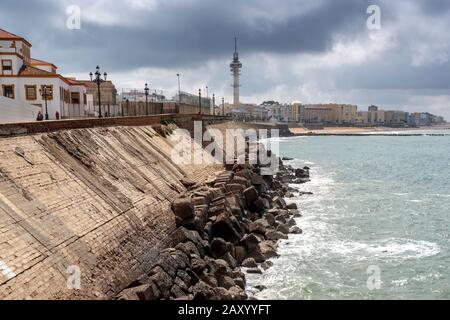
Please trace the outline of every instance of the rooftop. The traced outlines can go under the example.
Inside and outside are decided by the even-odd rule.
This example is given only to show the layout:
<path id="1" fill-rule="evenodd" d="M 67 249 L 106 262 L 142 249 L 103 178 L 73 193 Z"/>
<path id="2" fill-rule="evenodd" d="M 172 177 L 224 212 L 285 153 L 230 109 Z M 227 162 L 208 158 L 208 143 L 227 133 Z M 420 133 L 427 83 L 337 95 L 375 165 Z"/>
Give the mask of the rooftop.
<path id="1" fill-rule="evenodd" d="M 20 36 L 14 34 L 3 29 L 0 29 L 0 40 L 13 40 L 22 41 L 28 45 L 30 48 L 32 45 L 26 39 Z"/>

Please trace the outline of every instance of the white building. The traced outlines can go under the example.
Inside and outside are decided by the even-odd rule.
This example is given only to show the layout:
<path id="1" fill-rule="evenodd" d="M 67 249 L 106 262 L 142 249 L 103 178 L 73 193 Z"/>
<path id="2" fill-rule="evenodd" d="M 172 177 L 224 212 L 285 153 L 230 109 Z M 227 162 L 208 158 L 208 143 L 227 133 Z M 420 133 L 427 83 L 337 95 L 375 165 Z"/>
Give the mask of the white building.
<path id="1" fill-rule="evenodd" d="M 27 104 L 40 111 L 45 115 L 46 111 L 45 106 L 45 100 L 47 100 L 47 104 L 49 119 L 56 119 L 57 112 L 61 118 L 80 117 L 87 115 L 86 94 L 86 86 L 74 79 L 64 77 L 57 73 L 57 67 L 51 63 L 31 58 L 31 43 L 22 37 L 13 34 L 4 30 L 0 29 L 0 76 L 1 96 L 15 100 L 21 104 Z M 9 110 L 3 110 L 9 106 L 3 102 L 0 111 L 0 121 L 2 121 L 2 113 L 9 114 L 17 113 L 16 118 L 21 119 L 21 109 Z M 44 90 L 45 85 L 47 89 L 47 99 L 45 99 Z M 11 103 L 10 108 L 15 108 L 18 104 Z M 24 120 L 29 120 L 28 117 L 23 117 Z"/>

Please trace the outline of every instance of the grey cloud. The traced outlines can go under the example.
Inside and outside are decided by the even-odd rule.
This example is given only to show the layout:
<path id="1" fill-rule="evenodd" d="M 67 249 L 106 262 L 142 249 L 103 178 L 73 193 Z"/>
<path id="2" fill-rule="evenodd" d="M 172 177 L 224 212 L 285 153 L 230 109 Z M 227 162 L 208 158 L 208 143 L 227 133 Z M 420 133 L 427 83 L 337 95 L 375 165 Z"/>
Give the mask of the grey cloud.
<path id="1" fill-rule="evenodd" d="M 191 73 L 201 72 L 203 65 L 209 61 L 220 62 L 216 74 L 204 76 L 210 79 L 209 87 L 230 88 L 228 62 L 232 54 L 234 34 L 239 37 L 241 56 L 244 64 L 242 94 L 249 96 L 262 95 L 283 84 L 292 92 L 302 84 L 316 83 L 326 89 L 330 82 L 339 90 L 372 90 L 379 92 L 389 89 L 406 90 L 447 89 L 450 82 L 450 65 L 448 61 L 412 66 L 411 55 L 418 45 L 428 48 L 440 39 L 436 34 L 445 34 L 450 28 L 450 2 L 446 0 L 387 1 L 349 0 L 236 0 L 222 1 L 216 0 L 164 1 L 153 11 L 125 8 L 117 1 L 105 2 L 118 17 L 133 24 L 105 25 L 83 20 L 82 30 L 67 30 L 65 26 L 67 1 L 51 0 L 2 0 L 2 9 L 0 16 L 1 27 L 26 37 L 33 43 L 33 56 L 55 62 L 64 73 L 88 73 L 98 64 L 109 73 L 126 72 L 145 67 L 160 68 L 164 70 L 184 70 Z M 290 56 L 306 53 L 314 56 L 326 53 L 336 44 L 337 39 L 358 40 L 370 36 L 365 26 L 367 17 L 366 10 L 369 4 L 379 4 L 382 10 L 383 28 L 394 31 L 395 47 L 381 53 L 379 57 L 367 64 L 346 65 L 334 67 L 315 66 L 310 73 L 298 75 L 292 72 Z M 429 17 L 443 30 L 435 29 L 429 35 L 425 28 L 418 34 L 407 26 L 397 25 L 404 22 L 405 12 L 416 15 L 410 18 L 417 22 Z M 254 61 L 260 52 L 277 60 L 277 76 L 262 74 L 264 61 Z M 379 100 L 387 103 L 390 98 L 394 100 L 394 95 L 390 94 Z M 444 43 L 439 49 L 444 52 L 450 45 Z M 92 9 L 82 5 L 83 12 Z"/>
<path id="2" fill-rule="evenodd" d="M 107 26 L 84 22 L 82 31 L 75 31 L 64 29 L 65 7 L 48 0 L 41 1 L 33 0 L 27 2 L 28 11 L 22 10 L 23 1 L 8 1 L 3 5 L 8 15 L 3 14 L 2 20 L 12 25 L 14 31 L 24 34 L 35 44 L 35 52 L 45 54 L 50 59 L 62 61 L 65 67 L 71 71 L 82 66 L 86 68 L 99 59 L 95 52 L 101 52 L 102 62 L 118 71 L 142 66 L 173 67 L 193 67 L 208 60 L 229 56 L 233 45 L 233 35 L 238 34 L 243 55 L 262 51 L 270 53 L 325 52 L 333 43 L 333 37 L 338 33 L 359 33 L 364 25 L 367 1 L 348 0 L 344 1 L 323 1 L 323 4 L 302 15 L 287 17 L 285 21 L 271 21 L 270 16 L 271 9 L 277 6 L 302 6 L 302 1 L 289 1 L 285 2 L 252 0 L 248 1 L 199 1 L 187 4 L 161 5 L 156 11 L 145 13 L 141 10 L 133 12 L 142 23 L 135 27 Z M 267 15 L 252 21 L 239 13 L 241 7 L 265 11 Z M 78 63 L 67 59 L 67 51 L 76 53 Z M 13 21 L 30 21 L 21 26 Z"/>

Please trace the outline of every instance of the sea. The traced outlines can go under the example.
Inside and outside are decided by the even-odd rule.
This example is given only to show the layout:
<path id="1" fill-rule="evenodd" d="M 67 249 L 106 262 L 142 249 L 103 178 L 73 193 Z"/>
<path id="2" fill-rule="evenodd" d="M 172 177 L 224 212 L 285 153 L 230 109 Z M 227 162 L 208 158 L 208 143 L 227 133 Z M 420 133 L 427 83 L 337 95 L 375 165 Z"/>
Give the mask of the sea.
<path id="1" fill-rule="evenodd" d="M 448 131 L 425 131 L 422 136 L 396 136 L 395 132 L 388 136 L 326 136 L 278 138 L 280 155 L 295 158 L 284 163 L 297 167 L 309 166 L 311 170 L 311 183 L 293 186 L 302 192 L 313 192 L 312 196 L 298 194 L 287 202 L 296 202 L 303 217 L 297 219 L 298 226 L 304 231 L 302 235 L 290 235 L 288 240 L 281 240 L 279 247 L 279 257 L 271 260 L 275 265 L 262 275 L 247 275 L 249 289 L 259 300 L 315 300 L 418 299 L 450 299 L 450 136 Z"/>

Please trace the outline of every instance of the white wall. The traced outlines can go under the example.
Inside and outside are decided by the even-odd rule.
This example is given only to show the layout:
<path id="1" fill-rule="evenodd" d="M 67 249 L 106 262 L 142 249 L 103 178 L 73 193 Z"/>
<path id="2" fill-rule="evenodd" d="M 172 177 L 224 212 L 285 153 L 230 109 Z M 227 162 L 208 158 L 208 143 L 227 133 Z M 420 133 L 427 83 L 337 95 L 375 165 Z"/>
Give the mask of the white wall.
<path id="1" fill-rule="evenodd" d="M 47 101 L 49 117 L 50 120 L 56 120 L 56 111 L 60 112 L 60 116 L 65 115 L 61 109 L 62 101 L 61 103 L 60 86 L 66 89 L 70 86 L 58 78 L 25 78 L 27 77 L 20 78 L 16 77 L 6 78 L 0 78 L 0 88 L 2 83 L 6 85 L 15 84 L 15 100 L 28 104 L 37 105 L 42 106 L 42 111 L 45 116 L 45 101 L 39 91 L 42 85 L 53 85 L 53 99 Z M 26 100 L 25 85 L 37 85 L 37 95 L 36 100 Z"/>
<path id="2" fill-rule="evenodd" d="M 0 97 L 0 123 L 23 122 L 36 121 L 37 114 L 40 108 L 31 105 L 14 99 L 10 99 L 5 97 Z"/>

